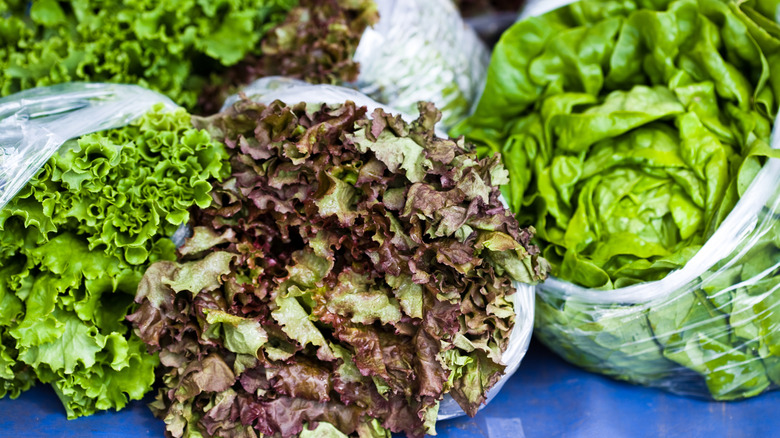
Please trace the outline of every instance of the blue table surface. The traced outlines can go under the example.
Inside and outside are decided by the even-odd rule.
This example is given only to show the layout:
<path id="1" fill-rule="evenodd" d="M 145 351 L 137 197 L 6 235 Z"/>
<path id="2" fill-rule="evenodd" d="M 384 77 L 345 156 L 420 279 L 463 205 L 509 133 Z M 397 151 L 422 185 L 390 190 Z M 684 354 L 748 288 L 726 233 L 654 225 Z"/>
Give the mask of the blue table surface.
<path id="1" fill-rule="evenodd" d="M 763 437 L 780 436 L 780 392 L 769 393 L 746 401 L 726 403 L 707 402 L 675 396 L 658 390 L 633 386 L 580 370 L 559 359 L 535 341 L 518 372 L 512 377 L 498 396 L 474 418 L 464 418 L 441 422 L 436 427 L 441 438 L 495 437 L 687 437 Z M 15 400 L 0 399 L 0 437 L 158 437 L 163 435 L 164 424 L 153 417 L 144 402 L 134 402 L 121 412 L 106 412 L 89 417 L 68 421 L 56 395 L 48 386 L 39 385 Z"/>

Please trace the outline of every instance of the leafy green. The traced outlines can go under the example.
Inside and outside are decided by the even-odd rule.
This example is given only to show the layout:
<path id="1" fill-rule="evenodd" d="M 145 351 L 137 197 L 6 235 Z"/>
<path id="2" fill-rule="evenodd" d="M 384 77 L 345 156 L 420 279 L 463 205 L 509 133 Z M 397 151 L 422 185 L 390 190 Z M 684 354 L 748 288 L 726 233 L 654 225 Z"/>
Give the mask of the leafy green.
<path id="1" fill-rule="evenodd" d="M 186 111 L 164 112 L 161 106 L 124 128 L 87 135 L 68 142 L 0 213 L 0 354 L 0 396 L 16 397 L 36 380 L 53 385 L 70 419 L 110 408 L 122 409 L 129 399 L 140 399 L 152 386 L 157 357 L 148 353 L 143 342 L 131 333 L 124 321 L 145 268 L 154 261 L 175 258 L 175 246 L 167 237 L 189 218 L 188 208 L 211 205 L 209 180 L 219 180 L 228 170 L 224 145 L 213 141 L 206 132 L 193 129 Z"/>
<path id="2" fill-rule="evenodd" d="M 780 326 L 780 311 L 778 298 L 780 290 L 780 226 L 772 216 L 762 213 L 758 219 L 760 225 L 730 254 L 691 283 L 672 293 L 642 304 L 596 304 L 574 297 L 563 300 L 544 290 L 537 297 L 537 336 L 566 359 L 590 370 L 607 374 L 620 379 L 666 388 L 678 393 L 697 396 L 709 396 L 718 400 L 731 400 L 755 396 L 779 384 L 777 339 Z"/>
<path id="3" fill-rule="evenodd" d="M 474 115 L 455 130 L 480 143 L 482 153 L 502 152 L 512 180 L 504 189 L 510 204 L 521 220 L 536 227 L 546 258 L 552 262 L 554 275 L 586 287 L 609 289 L 659 279 L 684 265 L 724 219 L 766 156 L 779 156 L 767 146 L 780 92 L 772 84 L 780 74 L 768 61 L 774 52 L 763 48 L 751 33 L 758 25 L 741 17 L 740 10 L 752 10 L 752 3 L 711 0 L 658 1 L 651 9 L 635 3 L 586 0 L 540 17 L 525 19 L 505 33 L 495 52 L 485 92 Z"/>
<path id="4" fill-rule="evenodd" d="M 204 1 L 182 0 L 159 2 L 136 0 L 107 0 L 97 3 L 81 0 L 60 1 L 46 0 L 31 2 L 19 0 L 0 1 L 0 95 L 7 95 L 32 87 L 72 81 L 93 81 L 138 84 L 165 94 L 186 107 L 194 107 L 200 91 L 212 73 L 220 73 L 248 56 L 261 54 L 261 38 L 298 3 L 294 0 L 238 0 Z"/>
<path id="5" fill-rule="evenodd" d="M 505 369 L 502 359 L 516 315 L 511 300 L 515 280 L 538 282 L 546 276 L 546 264 L 530 241 L 533 231 L 519 228 L 517 221 L 501 204 L 498 185 L 507 179 L 498 157 L 479 159 L 469 144 L 435 137 L 434 126 L 441 114 L 431 105 L 420 104 L 420 118 L 411 124 L 377 109 L 370 118 L 351 101 L 339 106 L 273 103 L 265 106 L 242 99 L 224 113 L 195 121 L 231 148 L 232 176 L 213 189 L 213 205 L 194 214 L 194 236 L 186 243 L 177 263 L 161 261 L 148 268 L 137 294 L 138 310 L 129 317 L 141 338 L 159 355 L 165 368 L 164 385 L 152 407 L 174 437 L 201 434 L 205 436 L 312 436 L 306 425 L 321 423 L 316 435 L 386 437 L 395 432 L 418 438 L 433 430 L 440 400 L 449 392 L 467 413 L 473 416 Z M 214 380 L 219 387 L 203 386 Z"/>
<path id="6" fill-rule="evenodd" d="M 553 275 L 577 285 L 603 291 L 606 304 L 544 292 L 538 297 L 537 332 L 542 339 L 574 363 L 624 379 L 666 387 L 685 393 L 709 393 L 718 400 L 753 396 L 768 387 L 773 373 L 765 364 L 774 363 L 770 348 L 757 348 L 773 336 L 760 329 L 764 315 L 773 318 L 774 312 L 754 313 L 739 284 L 745 280 L 751 295 L 766 289 L 777 275 L 775 238 L 750 242 L 763 248 L 761 257 L 747 258 L 737 252 L 729 257 L 744 265 L 721 272 L 728 264 L 724 261 L 696 281 L 660 300 L 634 305 L 610 302 L 610 290 L 657 280 L 685 266 L 722 223 L 767 160 L 780 154 L 768 146 L 780 99 L 780 25 L 774 22 L 780 1 L 690 0 L 633 1 L 583 0 L 547 14 L 517 22 L 496 45 L 485 91 L 473 116 L 454 129 L 479 145 L 481 154 L 501 152 L 511 179 L 502 189 L 522 224 L 535 226 L 544 257 L 551 262 Z"/>

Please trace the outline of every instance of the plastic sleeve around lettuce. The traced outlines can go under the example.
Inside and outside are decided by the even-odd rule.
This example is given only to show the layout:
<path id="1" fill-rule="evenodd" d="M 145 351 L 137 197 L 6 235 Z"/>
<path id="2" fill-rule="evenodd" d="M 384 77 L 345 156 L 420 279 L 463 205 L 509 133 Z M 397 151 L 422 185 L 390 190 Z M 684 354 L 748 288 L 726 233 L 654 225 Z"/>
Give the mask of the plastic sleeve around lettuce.
<path id="1" fill-rule="evenodd" d="M 780 237 L 780 160 L 770 159 L 717 230 L 683 268 L 672 272 L 661 280 L 608 291 L 588 289 L 554 278 L 537 287 L 536 335 L 550 348 L 569 361 L 590 371 L 605 374 L 618 379 L 660 388 L 682 395 L 719 400 L 734 400 L 755 396 L 780 385 Z M 520 17 L 537 16 L 573 1 L 530 1 Z M 772 135 L 771 147 L 780 149 L 780 130 L 776 127 Z"/>
<path id="2" fill-rule="evenodd" d="M 521 11 L 519 19 L 523 19 L 529 17 L 538 16 L 575 2 L 577 0 L 528 0 Z"/>
<path id="3" fill-rule="evenodd" d="M 296 79 L 278 76 L 271 76 L 256 80 L 242 89 L 241 93 L 253 101 L 264 103 L 270 103 L 276 100 L 295 102 L 302 102 L 311 101 L 312 96 L 316 96 L 317 102 L 335 105 L 344 103 L 348 99 L 360 106 L 365 106 L 372 110 L 376 108 L 381 108 L 387 112 L 400 113 L 387 105 L 382 104 L 357 91 L 339 86 L 325 84 L 315 85 Z M 240 100 L 240 95 L 231 95 L 226 99 L 220 111 L 224 111 Z M 401 112 L 403 119 L 410 122 L 417 117 Z M 416 112 L 416 106 L 413 111 Z"/>
<path id="4" fill-rule="evenodd" d="M 126 85 L 91 83 L 67 83 L 48 87 L 34 88 L 0 99 L 0 210 L 6 205 L 52 156 L 66 140 L 90 133 L 123 126 L 146 113 L 156 104 L 162 104 L 169 109 L 178 108 L 171 100 L 159 94 L 134 85 Z"/>
<path id="5" fill-rule="evenodd" d="M 489 60 L 489 52 L 473 30 L 464 22 L 451 0 L 376 0 L 380 16 L 379 23 L 365 30 L 353 59 L 360 64 L 360 75 L 353 85 L 360 91 L 380 102 L 407 113 L 414 112 L 418 101 L 430 101 L 443 112 L 440 128 L 447 129 L 468 115 L 473 103 L 477 101 L 483 86 Z"/>
<path id="6" fill-rule="evenodd" d="M 683 269 L 673 272 L 662 280 L 610 291 L 594 291 L 552 278 L 537 288 L 537 336 L 548 346 L 569 361 L 592 371 L 606 374 L 619 379 L 662 388 L 678 394 L 722 400 L 732 400 L 755 396 L 780 384 L 780 183 L 780 160 L 772 159 L 765 165 L 741 200 L 717 231 Z M 780 139 L 775 131 L 773 147 L 780 148 Z"/>
<path id="7" fill-rule="evenodd" d="M 361 106 L 366 106 L 369 114 L 377 108 L 381 108 L 389 113 L 399 113 L 394 110 L 348 88 L 329 85 L 313 85 L 299 81 L 276 77 L 259 79 L 242 92 L 251 100 L 261 103 L 269 104 L 276 100 L 291 102 L 304 102 L 338 104 L 350 100 Z M 517 315 L 515 326 L 510 336 L 509 346 L 502 356 L 502 360 L 507 367 L 503 376 L 489 392 L 484 407 L 496 396 L 504 384 L 518 368 L 527 351 L 532 333 L 534 316 L 534 290 L 532 286 L 516 282 L 517 291 L 513 296 L 515 311 Z M 466 415 L 455 400 L 447 394 L 439 406 L 438 419 L 445 420 Z M 238 100 L 238 96 L 233 95 L 227 99 L 223 111 Z M 417 117 L 402 113 L 402 118 L 409 123 Z"/>

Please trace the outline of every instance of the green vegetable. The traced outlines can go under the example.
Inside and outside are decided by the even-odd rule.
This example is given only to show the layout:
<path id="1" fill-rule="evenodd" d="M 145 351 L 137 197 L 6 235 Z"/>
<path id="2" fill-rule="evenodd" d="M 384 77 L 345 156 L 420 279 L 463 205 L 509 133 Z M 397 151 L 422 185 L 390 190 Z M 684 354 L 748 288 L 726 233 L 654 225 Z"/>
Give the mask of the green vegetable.
<path id="1" fill-rule="evenodd" d="M 658 279 L 683 266 L 722 222 L 767 156 L 780 156 L 767 146 L 780 95 L 780 70 L 769 67 L 779 61 L 780 26 L 770 23 L 766 29 L 748 18 L 754 2 L 730 2 L 718 0 L 683 0 L 655 2 L 653 8 L 641 8 L 638 2 L 585 0 L 538 18 L 523 20 L 504 34 L 495 51 L 487 85 L 476 112 L 455 131 L 481 143 L 483 153 L 502 152 L 512 181 L 504 190 L 512 209 L 520 214 L 521 221 L 535 226 L 546 258 L 553 263 L 553 275 L 586 287 L 610 289 Z"/>
<path id="2" fill-rule="evenodd" d="M 189 207 L 211 205 L 209 179 L 220 179 L 227 170 L 225 146 L 212 140 L 207 132 L 194 129 L 185 111 L 165 112 L 160 105 L 144 117 L 123 128 L 88 135 L 68 142 L 0 213 L 0 394 L 15 397 L 38 380 L 52 384 L 71 418 L 110 408 L 122 408 L 129 399 L 140 399 L 152 386 L 157 358 L 147 352 L 144 343 L 130 331 L 124 319 L 133 306 L 133 297 L 147 265 L 155 261 L 175 258 L 175 245 L 167 237 L 189 218 Z"/>
<path id="3" fill-rule="evenodd" d="M 406 114 L 415 114 L 418 101 L 430 101 L 442 112 L 441 129 L 448 129 L 469 114 L 484 82 L 489 56 L 488 50 L 471 27 L 465 24 L 453 0 L 426 0 L 409 2 L 400 5 L 387 1 L 379 3 L 380 19 L 377 25 L 367 30 L 354 55 L 355 60 L 360 64 L 360 75 L 352 85 L 371 98 Z"/>
<path id="4" fill-rule="evenodd" d="M 137 0 L 106 0 L 98 3 L 82 0 L 59 1 L 49 0 L 0 0 L 0 80 L 0 97 L 29 88 L 71 81 L 134 83 L 165 94 L 186 107 L 194 107 L 198 94 L 212 73 L 218 73 L 242 60 L 249 54 L 260 55 L 260 39 L 298 2 L 294 0 L 232 0 L 210 1 L 179 0 L 158 2 Z"/>
<path id="5" fill-rule="evenodd" d="M 775 21 L 780 1 L 694 0 L 629 1 L 583 0 L 550 13 L 519 22 L 503 35 L 494 52 L 484 93 L 474 115 L 454 130 L 479 144 L 482 153 L 501 152 L 511 177 L 503 192 L 523 225 L 535 225 L 539 242 L 556 278 L 589 288 L 604 290 L 605 305 L 575 295 L 562 297 L 546 285 L 538 297 L 537 335 L 572 362 L 624 379 L 666 387 L 684 393 L 710 394 L 718 400 L 755 396 L 771 385 L 777 360 L 769 346 L 775 335 L 764 327 L 774 327 L 771 292 L 778 273 L 776 228 L 748 242 L 743 251 L 760 251 L 761 257 L 734 253 L 691 284 L 659 300 L 634 305 L 609 302 L 609 290 L 657 280 L 685 266 L 722 223 L 767 160 L 780 154 L 768 146 L 780 99 L 780 27 Z"/>
<path id="6" fill-rule="evenodd" d="M 684 287 L 655 299 L 639 304 L 599 304 L 575 296 L 559 298 L 555 285 L 539 292 L 537 298 L 535 334 L 549 347 L 568 360 L 591 371 L 603 373 L 619 379 L 660 387 L 685 395 L 708 396 L 718 400 L 731 400 L 755 396 L 780 384 L 780 265 L 780 223 L 775 215 L 764 212 L 758 216 L 759 226 L 745 237 L 742 243 L 730 254 Z M 767 210 L 777 212 L 780 193 L 776 189 Z"/>

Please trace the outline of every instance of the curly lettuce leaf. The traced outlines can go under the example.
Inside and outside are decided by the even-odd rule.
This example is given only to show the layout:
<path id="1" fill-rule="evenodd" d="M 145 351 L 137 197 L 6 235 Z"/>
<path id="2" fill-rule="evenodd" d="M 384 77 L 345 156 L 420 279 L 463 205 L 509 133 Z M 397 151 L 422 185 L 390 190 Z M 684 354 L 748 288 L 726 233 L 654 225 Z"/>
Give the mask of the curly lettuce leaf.
<path id="1" fill-rule="evenodd" d="M 150 266 L 135 296 L 140 308 L 130 317 L 138 334 L 160 357 L 165 369 L 164 383 L 153 408 L 173 436 L 253 431 L 264 435 L 307 436 L 310 423 L 328 423 L 328 433 L 383 437 L 396 432 L 415 438 L 434 431 L 439 401 L 449 392 L 473 416 L 506 367 L 501 361 L 516 317 L 511 301 L 515 280 L 537 282 L 545 278 L 547 266 L 530 240 L 533 230 L 523 229 L 501 203 L 498 185 L 507 179 L 498 157 L 479 159 L 468 144 L 435 137 L 434 126 L 441 114 L 431 105 L 420 105 L 421 118 L 411 124 L 378 110 L 370 117 L 353 103 L 315 108 L 275 102 L 268 106 L 242 100 L 225 113 L 195 122 L 231 148 L 232 176 L 213 189 L 213 205 L 196 213 L 192 235 L 176 263 L 160 262 Z M 206 388 L 199 383 L 207 369 L 209 379 L 221 382 L 220 388 Z M 204 268 L 214 259 L 230 261 L 216 270 Z M 445 359 L 456 350 L 463 361 L 449 362 Z M 219 361 L 220 367 L 206 367 L 206 360 Z M 196 406 L 210 407 L 203 416 Z"/>
<path id="2" fill-rule="evenodd" d="M 260 50 L 252 52 L 239 63 L 231 67 L 211 84 L 206 85 L 198 100 L 199 106 L 207 114 L 216 113 L 229 95 L 237 92 L 237 88 L 262 77 L 279 75 L 304 80 L 308 82 L 337 84 L 357 81 L 360 66 L 353 58 L 364 31 L 379 20 L 377 6 L 373 0 L 300 0 L 287 14 L 283 21 L 268 31 L 260 42 Z"/>
<path id="3" fill-rule="evenodd" d="M 293 0 L 227 0 L 216 2 L 190 1 L 148 2 L 137 0 L 112 0 L 93 5 L 88 2 L 42 0 L 33 2 L 13 1 L 0 3 L 0 88 L 0 95 L 4 96 L 29 88 L 73 81 L 133 83 L 161 92 L 189 109 L 195 106 L 200 92 L 209 79 L 209 75 L 220 73 L 252 54 L 260 56 L 262 39 L 270 29 L 281 22 L 297 2 Z"/>
<path id="4" fill-rule="evenodd" d="M 158 359 L 130 329 L 124 318 L 133 306 L 133 298 L 146 267 L 154 261 L 175 259 L 175 245 L 167 237 L 188 217 L 191 206 L 210 206 L 211 180 L 219 180 L 229 169 L 225 147 L 194 127 L 184 110 L 167 113 L 160 107 L 124 128 L 92 134 L 68 142 L 0 213 L 0 362 L 0 395 L 15 397 L 38 381 L 52 385 L 64 406 L 69 419 L 111 408 L 120 409 L 130 400 L 141 399 L 151 388 Z"/>

